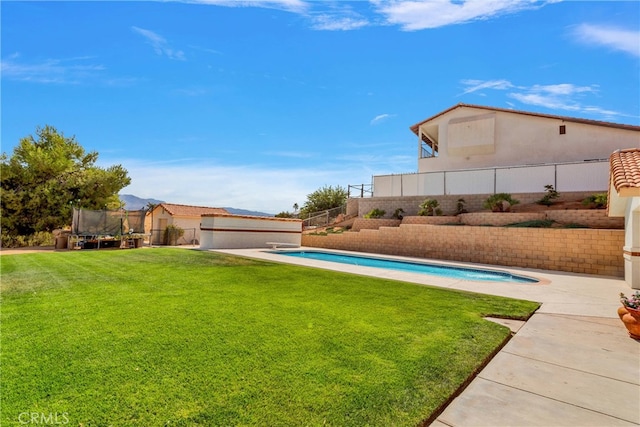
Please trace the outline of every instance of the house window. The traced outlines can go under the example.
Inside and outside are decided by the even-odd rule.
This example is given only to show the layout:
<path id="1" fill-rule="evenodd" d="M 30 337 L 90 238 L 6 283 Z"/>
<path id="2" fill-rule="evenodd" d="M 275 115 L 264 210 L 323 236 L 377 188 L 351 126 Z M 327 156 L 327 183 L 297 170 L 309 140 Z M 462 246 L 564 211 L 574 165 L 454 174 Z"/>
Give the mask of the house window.
<path id="1" fill-rule="evenodd" d="M 566 125 L 560 125 L 559 128 L 559 134 L 563 135 L 566 134 Z"/>

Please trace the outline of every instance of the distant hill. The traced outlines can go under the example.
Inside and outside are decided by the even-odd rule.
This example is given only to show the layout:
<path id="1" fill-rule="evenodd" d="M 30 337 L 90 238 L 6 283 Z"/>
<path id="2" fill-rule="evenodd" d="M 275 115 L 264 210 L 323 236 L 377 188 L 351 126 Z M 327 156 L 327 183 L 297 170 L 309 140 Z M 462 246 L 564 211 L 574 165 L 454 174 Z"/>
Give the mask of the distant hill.
<path id="1" fill-rule="evenodd" d="M 164 201 L 150 198 L 146 199 L 141 198 L 134 195 L 126 194 L 119 194 L 120 199 L 124 202 L 124 208 L 127 210 L 138 210 L 146 208 L 149 203 L 157 204 L 166 202 Z M 275 215 L 262 212 L 229 207 L 223 207 L 230 213 L 236 215 L 260 216 L 267 217 L 272 217 Z"/>
<path id="2" fill-rule="evenodd" d="M 164 201 L 153 199 L 143 199 L 138 197 L 134 195 L 126 194 L 119 194 L 119 198 L 124 202 L 124 208 L 127 210 L 140 210 L 146 208 L 149 203 L 157 204 L 165 202 Z"/>
<path id="3" fill-rule="evenodd" d="M 247 210 L 228 207 L 224 207 L 224 209 L 228 211 L 231 214 L 238 215 L 257 216 L 268 217 L 272 217 L 275 215 L 262 212 L 256 211 Z"/>

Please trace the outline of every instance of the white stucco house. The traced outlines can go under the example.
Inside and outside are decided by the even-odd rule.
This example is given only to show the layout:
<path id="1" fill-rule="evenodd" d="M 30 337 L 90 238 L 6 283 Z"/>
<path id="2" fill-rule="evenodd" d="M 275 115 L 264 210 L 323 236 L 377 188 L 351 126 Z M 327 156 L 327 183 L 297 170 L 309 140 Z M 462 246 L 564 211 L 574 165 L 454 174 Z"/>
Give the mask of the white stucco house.
<path id="1" fill-rule="evenodd" d="M 625 243 L 623 249 L 623 253 L 625 265 L 625 280 L 633 289 L 640 289 L 640 147 L 617 151 L 610 155 L 610 185 L 608 197 L 608 216 L 623 216 L 625 220 Z"/>
<path id="2" fill-rule="evenodd" d="M 607 191 L 609 178 L 609 155 L 617 150 L 640 146 L 640 126 L 613 123 L 569 117 L 474 105 L 460 103 L 410 127 L 417 139 L 418 172 L 409 174 L 373 176 L 373 197 L 437 195 L 512 193 L 538 193 L 544 191 L 544 185 L 552 184 L 558 192 Z"/>

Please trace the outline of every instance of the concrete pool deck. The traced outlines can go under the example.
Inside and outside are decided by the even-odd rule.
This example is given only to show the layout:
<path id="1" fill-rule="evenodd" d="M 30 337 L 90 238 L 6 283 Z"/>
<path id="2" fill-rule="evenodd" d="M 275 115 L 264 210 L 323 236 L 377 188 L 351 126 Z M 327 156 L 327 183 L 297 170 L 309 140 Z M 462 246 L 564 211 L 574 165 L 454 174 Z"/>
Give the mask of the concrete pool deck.
<path id="1" fill-rule="evenodd" d="M 404 281 L 420 284 L 510 297 L 540 302 L 542 307 L 526 322 L 507 322 L 515 335 L 471 382 L 444 410 L 431 425 L 436 427 L 459 426 L 640 426 L 640 342 L 630 338 L 617 313 L 620 291 L 628 295 L 634 291 L 620 278 L 602 277 L 549 271 L 449 262 L 438 260 L 432 261 L 444 265 L 482 267 L 541 279 L 541 284 L 527 284 L 475 282 L 420 274 L 349 265 L 292 257 L 279 256 L 266 249 L 218 250 L 226 253 L 260 259 Z M 385 258 L 404 260 L 409 258 L 386 256 Z"/>

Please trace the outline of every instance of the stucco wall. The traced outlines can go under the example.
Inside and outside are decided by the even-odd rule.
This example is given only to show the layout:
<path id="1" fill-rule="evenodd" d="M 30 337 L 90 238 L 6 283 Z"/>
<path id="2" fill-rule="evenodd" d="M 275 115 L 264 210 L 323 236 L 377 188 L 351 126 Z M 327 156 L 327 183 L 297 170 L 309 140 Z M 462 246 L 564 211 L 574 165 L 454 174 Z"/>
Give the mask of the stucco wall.
<path id="1" fill-rule="evenodd" d="M 215 214 L 201 216 L 201 234 L 200 249 L 235 249 L 268 247 L 267 242 L 273 242 L 286 243 L 294 245 L 301 245 L 302 220 L 268 217 L 259 217 L 235 215 L 222 215 Z"/>
<path id="2" fill-rule="evenodd" d="M 365 230 L 324 236 L 314 235 L 302 235 L 302 246 L 406 256 L 529 268 L 542 269 L 611 276 L 624 277 L 624 260 L 623 256 L 624 230 L 570 229 L 545 229 L 463 226 L 403 224 L 399 227 L 383 227 L 378 230 Z"/>

